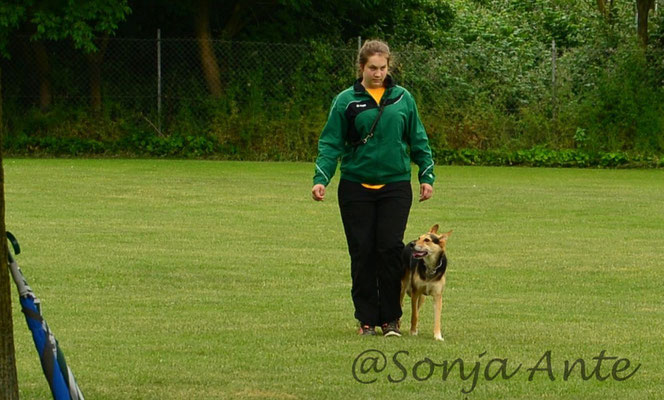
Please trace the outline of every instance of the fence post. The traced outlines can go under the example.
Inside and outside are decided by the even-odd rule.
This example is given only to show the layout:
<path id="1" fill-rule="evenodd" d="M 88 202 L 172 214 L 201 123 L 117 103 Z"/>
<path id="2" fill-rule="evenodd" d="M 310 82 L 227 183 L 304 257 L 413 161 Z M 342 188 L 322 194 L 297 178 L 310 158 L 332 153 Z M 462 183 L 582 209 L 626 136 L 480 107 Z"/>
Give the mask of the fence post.
<path id="1" fill-rule="evenodd" d="M 556 86 L 556 78 L 557 58 L 556 43 L 554 38 L 552 41 L 552 76 L 551 81 L 552 89 L 552 116 L 555 123 L 557 116 L 557 109 Z"/>
<path id="2" fill-rule="evenodd" d="M 162 130 L 162 90 L 161 61 L 161 36 L 160 29 L 157 29 L 157 121 L 158 131 L 161 136 Z"/>

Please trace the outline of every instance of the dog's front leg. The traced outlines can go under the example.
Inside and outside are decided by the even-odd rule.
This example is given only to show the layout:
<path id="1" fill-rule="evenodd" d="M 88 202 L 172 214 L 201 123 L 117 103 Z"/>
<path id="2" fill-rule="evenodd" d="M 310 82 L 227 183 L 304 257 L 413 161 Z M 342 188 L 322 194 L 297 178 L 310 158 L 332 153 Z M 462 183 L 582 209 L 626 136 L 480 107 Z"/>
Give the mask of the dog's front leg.
<path id="1" fill-rule="evenodd" d="M 418 321 L 420 304 L 422 299 L 421 293 L 418 291 L 413 291 L 411 294 L 411 320 L 410 335 L 418 335 Z"/>
<path id="2" fill-rule="evenodd" d="M 444 340 L 441 333 L 441 323 L 442 301 L 442 293 L 435 293 L 434 296 L 434 339 L 440 341 Z"/>

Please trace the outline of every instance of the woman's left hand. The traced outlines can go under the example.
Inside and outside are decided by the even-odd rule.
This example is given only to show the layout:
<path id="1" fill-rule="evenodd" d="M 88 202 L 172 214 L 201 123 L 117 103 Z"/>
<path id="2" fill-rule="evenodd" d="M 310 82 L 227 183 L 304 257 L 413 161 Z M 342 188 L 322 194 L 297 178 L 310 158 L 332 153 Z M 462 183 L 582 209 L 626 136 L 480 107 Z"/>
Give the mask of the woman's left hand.
<path id="1" fill-rule="evenodd" d="M 427 200 L 431 198 L 433 194 L 433 188 L 430 184 L 424 183 L 423 182 L 420 186 L 420 196 L 419 201 L 421 202 Z"/>

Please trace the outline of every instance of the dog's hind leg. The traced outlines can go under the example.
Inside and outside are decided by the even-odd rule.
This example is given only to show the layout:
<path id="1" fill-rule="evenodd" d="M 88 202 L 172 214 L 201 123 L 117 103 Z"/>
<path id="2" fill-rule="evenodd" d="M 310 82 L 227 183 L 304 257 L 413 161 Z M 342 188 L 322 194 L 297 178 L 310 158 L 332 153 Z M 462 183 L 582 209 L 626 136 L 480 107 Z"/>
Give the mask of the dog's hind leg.
<path id="1" fill-rule="evenodd" d="M 407 290 L 407 286 L 410 284 L 409 280 L 405 275 L 401 280 L 400 300 L 400 305 L 403 310 L 404 302 L 404 298 Z"/>
<path id="2" fill-rule="evenodd" d="M 441 323 L 442 301 L 442 293 L 437 293 L 439 294 L 434 294 L 434 339 L 440 341 L 444 340 L 441 333 Z"/>

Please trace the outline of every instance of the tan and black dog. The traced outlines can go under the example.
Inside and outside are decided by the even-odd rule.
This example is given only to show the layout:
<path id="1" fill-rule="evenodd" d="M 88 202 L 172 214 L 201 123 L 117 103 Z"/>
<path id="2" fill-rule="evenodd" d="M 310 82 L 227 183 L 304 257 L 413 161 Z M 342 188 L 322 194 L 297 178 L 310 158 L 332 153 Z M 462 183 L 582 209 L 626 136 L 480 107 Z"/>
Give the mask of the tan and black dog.
<path id="1" fill-rule="evenodd" d="M 401 281 L 400 300 L 402 309 L 406 292 L 411 298 L 412 311 L 411 318 L 410 335 L 417 335 L 419 311 L 426 294 L 434 297 L 434 339 L 442 341 L 441 324 L 442 296 L 446 280 L 445 274 L 447 265 L 446 248 L 446 243 L 452 231 L 442 234 L 438 234 L 439 225 L 432 226 L 429 232 L 422 235 L 417 239 L 407 244 L 402 252 L 402 260 L 404 271 Z"/>

